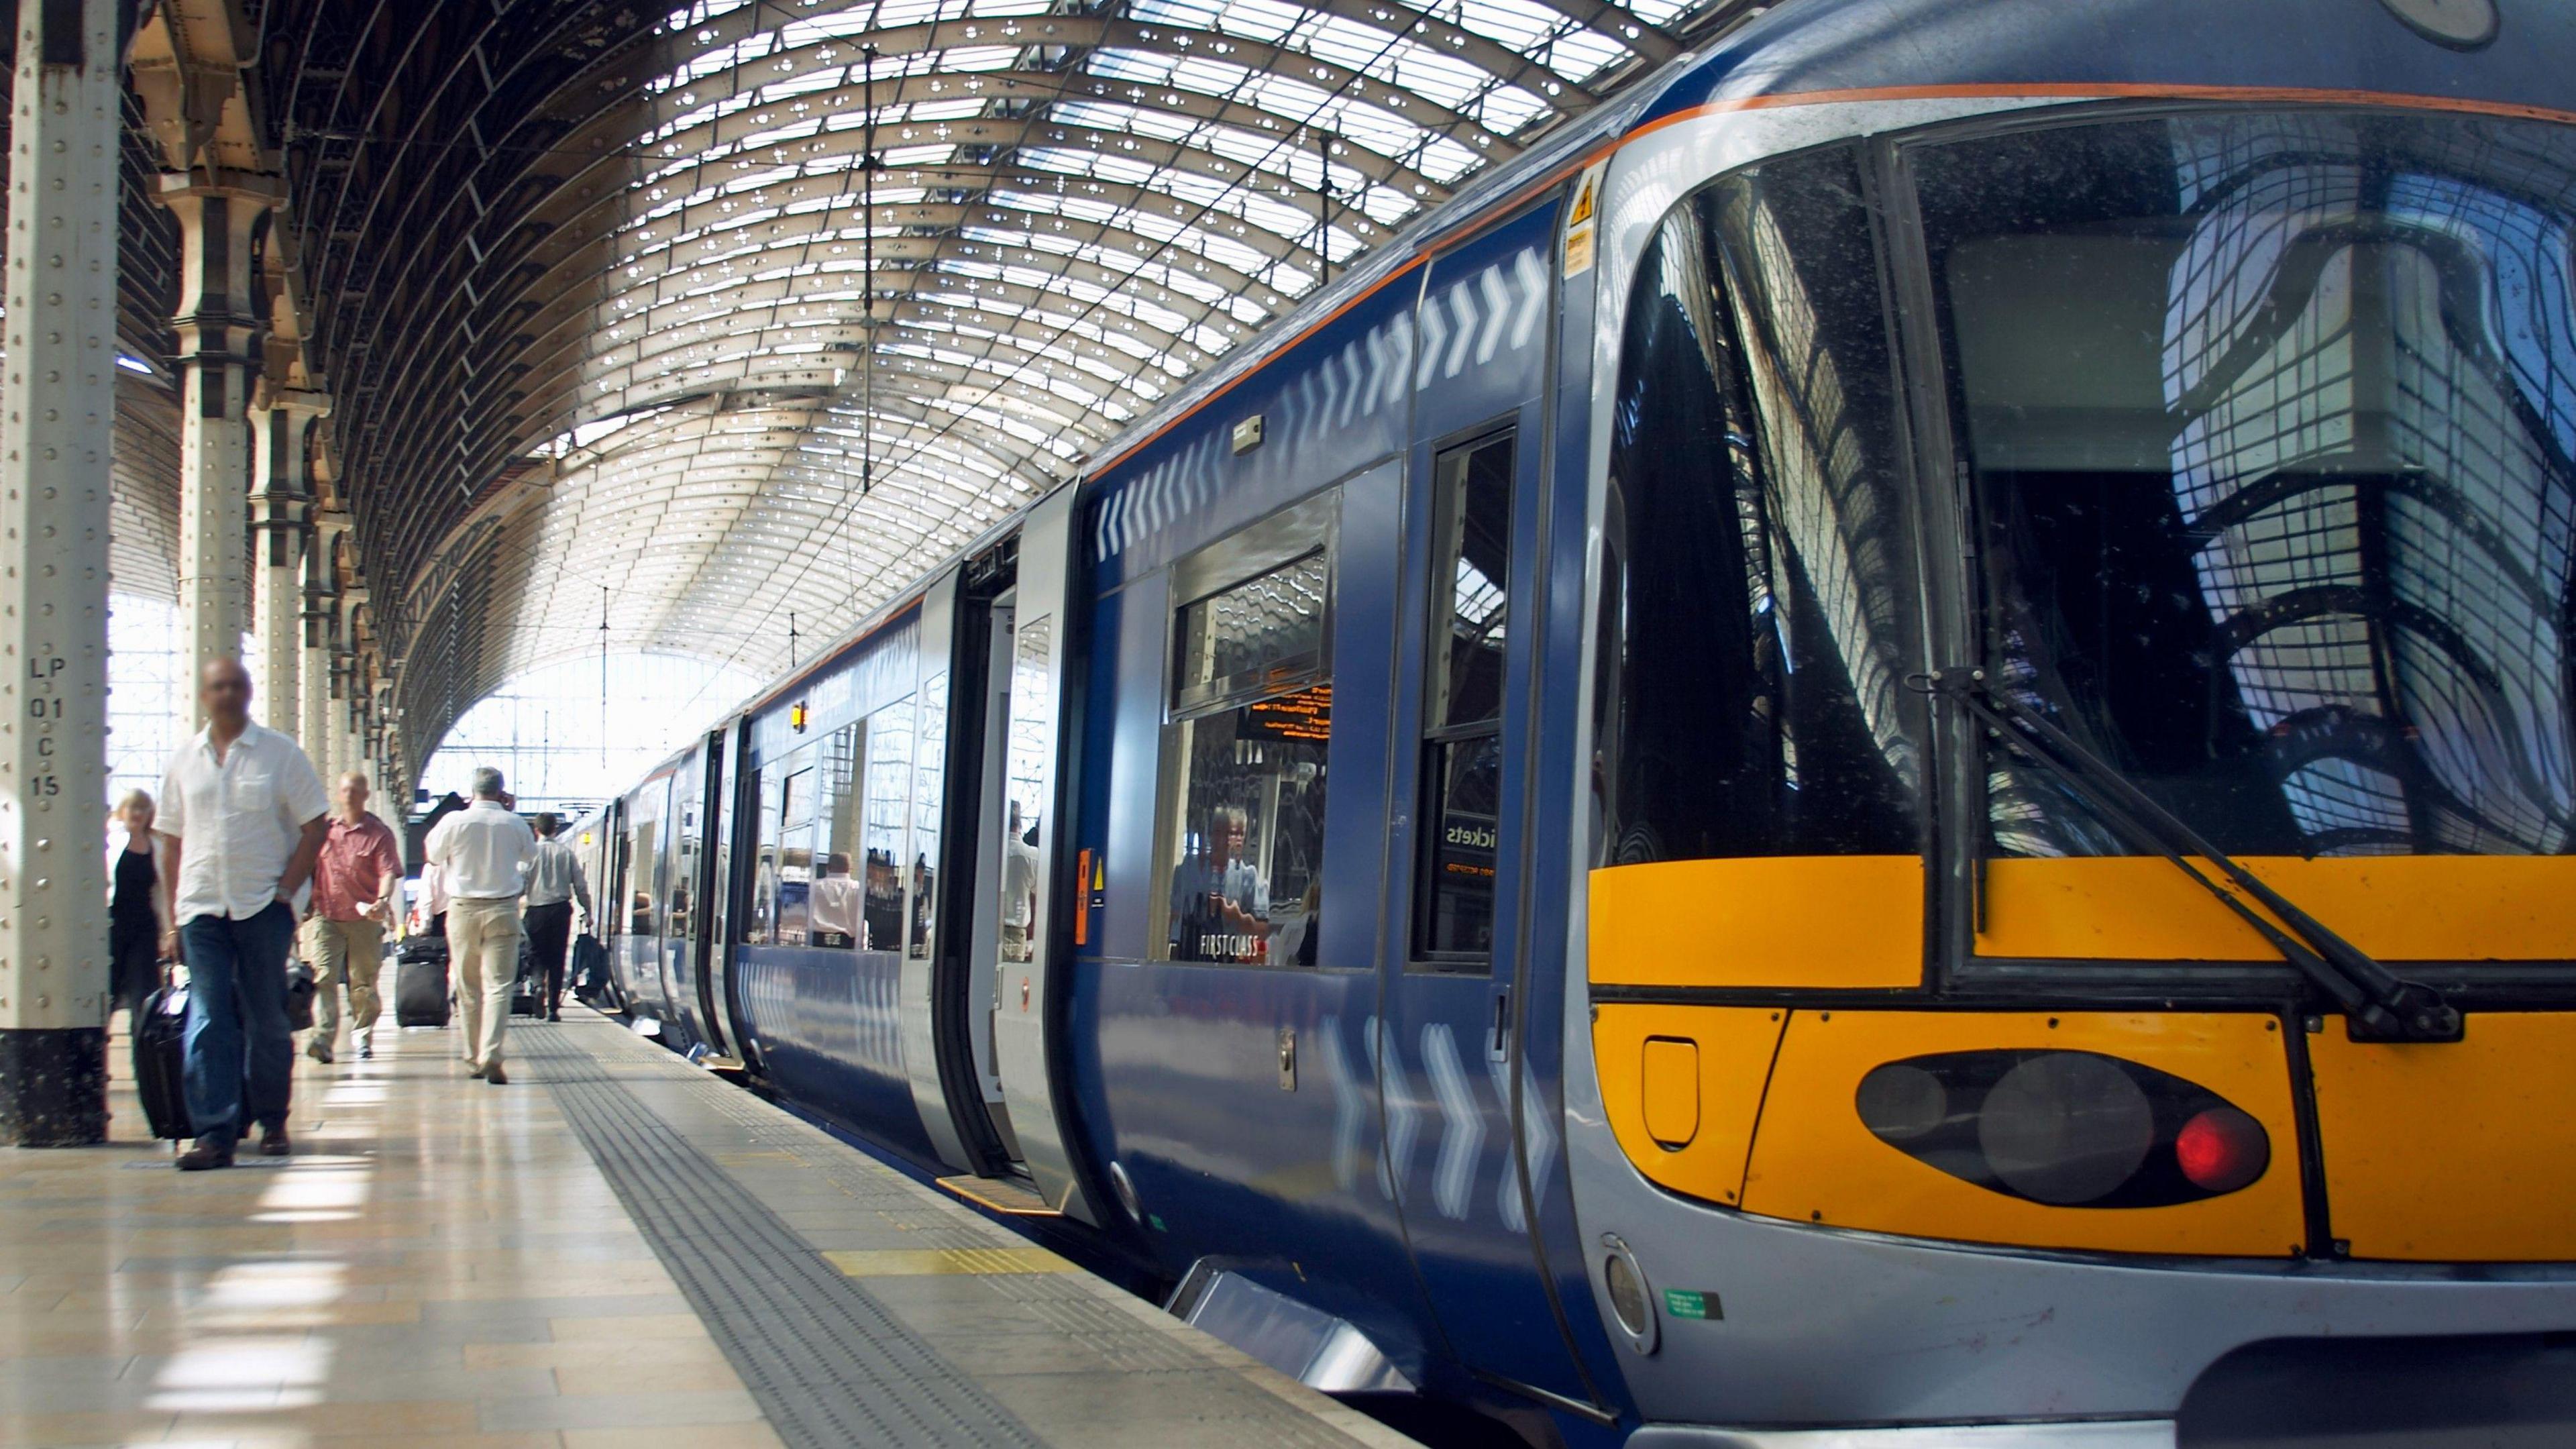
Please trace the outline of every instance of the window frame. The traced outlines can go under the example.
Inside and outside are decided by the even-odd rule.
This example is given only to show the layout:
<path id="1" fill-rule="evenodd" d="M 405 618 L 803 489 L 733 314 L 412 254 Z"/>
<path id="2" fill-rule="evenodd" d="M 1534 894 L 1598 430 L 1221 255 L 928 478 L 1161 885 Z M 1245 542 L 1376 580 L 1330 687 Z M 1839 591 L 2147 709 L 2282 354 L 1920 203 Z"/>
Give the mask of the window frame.
<path id="1" fill-rule="evenodd" d="M 1419 723 L 1414 744 L 1416 829 L 1406 926 L 1407 970 L 1458 976 L 1491 975 L 1495 950 L 1436 950 L 1429 943 L 1441 852 L 1448 757 L 1453 748 L 1489 738 L 1494 744 L 1498 795 L 1502 787 L 1501 754 L 1506 721 L 1512 713 L 1509 686 L 1509 640 L 1519 631 L 1513 613 L 1514 575 L 1520 562 L 1517 534 L 1523 490 L 1520 409 L 1515 409 L 1434 442 L 1429 450 L 1432 535 L 1431 571 L 1426 579 Z M 1493 715 L 1471 721 L 1449 722 L 1449 633 L 1456 620 L 1454 572 L 1464 549 L 1466 475 L 1462 465 L 1453 497 L 1446 469 L 1452 459 L 1464 465 L 1480 451 L 1498 443 L 1508 447 L 1506 494 L 1506 577 L 1501 580 L 1505 626 L 1504 676 Z M 1488 908 L 1500 900 L 1503 820 L 1495 819 L 1494 881 Z"/>
<path id="2" fill-rule="evenodd" d="M 1267 700 L 1285 698 L 1332 681 L 1341 549 L 1342 483 L 1337 481 L 1175 561 L 1170 569 L 1170 599 L 1163 611 L 1161 718 L 1157 741 L 1156 802 L 1148 879 L 1161 884 L 1148 892 L 1146 960 L 1174 966 L 1297 971 L 1321 969 L 1266 958 L 1258 961 L 1201 960 L 1173 955 L 1169 880 L 1181 861 L 1179 826 L 1185 810 L 1187 759 L 1179 744 L 1187 727 Z M 1185 610 L 1310 558 L 1322 559 L 1323 584 L 1318 647 L 1251 675 L 1233 676 L 1192 691 L 1183 681 L 1180 656 L 1185 642 L 1182 620 Z"/>

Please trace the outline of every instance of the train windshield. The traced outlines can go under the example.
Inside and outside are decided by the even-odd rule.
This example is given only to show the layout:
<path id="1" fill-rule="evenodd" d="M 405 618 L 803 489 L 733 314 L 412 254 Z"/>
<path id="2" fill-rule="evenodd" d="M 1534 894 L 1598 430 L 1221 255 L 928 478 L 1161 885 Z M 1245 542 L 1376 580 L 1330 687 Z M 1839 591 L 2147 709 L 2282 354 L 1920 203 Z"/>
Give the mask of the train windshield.
<path id="1" fill-rule="evenodd" d="M 2437 115 L 2315 111 L 2277 114 L 2220 112 L 2018 130 L 1909 151 L 1949 373 L 1956 447 L 1970 476 L 1989 677 L 2059 723 L 2224 851 L 2250 855 L 2551 854 L 2575 849 L 2576 439 L 2576 130 L 2537 123 Z M 1988 831 L 1996 853 L 2031 856 L 2135 854 L 2057 782 L 1998 750 L 1987 762 Z"/>

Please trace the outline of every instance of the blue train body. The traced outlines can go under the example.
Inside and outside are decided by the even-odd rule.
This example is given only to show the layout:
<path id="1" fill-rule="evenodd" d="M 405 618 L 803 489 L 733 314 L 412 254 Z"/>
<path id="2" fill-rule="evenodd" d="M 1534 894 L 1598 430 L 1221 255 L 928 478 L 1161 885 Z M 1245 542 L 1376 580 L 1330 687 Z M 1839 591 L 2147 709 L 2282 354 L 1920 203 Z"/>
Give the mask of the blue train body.
<path id="1" fill-rule="evenodd" d="M 1606 1149 L 1587 1048 L 1578 882 L 1599 847 L 1583 814 L 1606 408 L 1615 258 L 1578 265 L 1568 245 L 1617 194 L 1686 194 L 1718 172 L 1656 175 L 1635 143 L 1659 135 L 1653 167 L 1716 167 L 1872 133 L 2003 111 L 2253 105 L 2368 106 L 2413 96 L 2539 121 L 2570 106 L 2576 23 L 2567 7 L 2506 3 L 2498 42 L 2470 50 L 2434 44 L 2373 0 L 2064 4 L 2041 0 L 1793 0 L 1487 177 L 1189 389 L 1078 482 L 1010 522 L 633 792 L 598 825 L 627 1000 L 673 1043 L 735 1056 L 778 1093 L 986 1199 L 1062 1216 L 1194 1306 L 1210 1291 L 1284 1296 L 1363 1337 L 1368 1365 L 1327 1388 L 1414 1389 L 1480 1405 L 1543 1439 L 1612 1443 L 1675 1412 L 1604 1309 L 1588 1173 L 1655 1195 Z M 1239 960 L 1178 960 L 1176 859 L 1197 848 L 1175 802 L 1185 720 L 1175 634 L 1226 548 L 1275 535 L 1324 559 L 1319 678 L 1321 731 L 1238 737 L 1236 761 L 1320 745 L 1323 806 L 1293 962 L 1279 929 Z M 1430 848 L 1425 742 L 1450 739 L 1423 688 L 1454 561 L 1440 549 L 1442 461 L 1508 439 L 1508 634 L 1494 707 L 1490 868 Z M 1490 881 L 1491 940 L 1466 964 L 1424 950 L 1417 877 L 1434 858 Z M 1748 1422 L 1886 1423 L 1908 1412 L 1818 1380 L 1740 1391 Z M 1925 1408 L 1932 1417 L 2024 1419 L 2028 1395 L 1964 1390 Z M 2169 1421 L 2174 1402 L 2077 1396 L 2067 1415 Z M 1939 1292 L 1977 1281 L 1977 1255 L 1947 1252 Z M 1718 1216 L 1671 1199 L 1675 1236 Z M 2531 1313 L 2576 1323 L 2564 1293 Z"/>

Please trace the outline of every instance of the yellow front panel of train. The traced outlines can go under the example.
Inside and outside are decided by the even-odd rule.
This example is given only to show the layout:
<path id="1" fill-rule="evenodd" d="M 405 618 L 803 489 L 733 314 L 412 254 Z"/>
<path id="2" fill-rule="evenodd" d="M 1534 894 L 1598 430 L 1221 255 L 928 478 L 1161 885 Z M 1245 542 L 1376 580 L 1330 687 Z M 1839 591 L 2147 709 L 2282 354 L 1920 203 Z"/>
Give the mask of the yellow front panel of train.
<path id="1" fill-rule="evenodd" d="M 2484 857 L 2428 856 L 2362 858 L 2246 857 L 2240 864 L 2367 953 L 2385 961 L 2576 960 L 2576 856 Z M 2278 962 L 2279 952 L 2168 861 L 2153 856 L 1993 860 L 1986 865 L 1985 927 L 1975 942 L 1981 956 L 2010 958 Z"/>
<path id="2" fill-rule="evenodd" d="M 1795 1011 L 1790 1015 L 1764 1100 L 1742 1196 L 1745 1211 L 1795 1221 L 1929 1238 L 2073 1250 L 2238 1256 L 2292 1256 L 2302 1250 L 2304 1221 L 2287 1059 L 2276 1018 L 2252 1013 L 1988 1013 L 1945 1011 Z M 2271 1145 L 2270 1166 L 2247 1186 L 2196 1201 L 2160 1206 L 2063 1206 L 2014 1196 L 1945 1172 L 1872 1134 L 1855 1104 L 1864 1078 L 1884 1064 L 1953 1054 L 2076 1053 L 2144 1066 L 2215 1093 L 2259 1122 Z"/>
<path id="3" fill-rule="evenodd" d="M 2576 1259 L 2576 1013 L 2471 1012 L 2462 1042 L 2432 1044 L 2351 1043 L 2341 1020 L 2328 1016 L 2323 1031 L 2308 1036 L 2323 1140 L 2331 1227 L 2355 1258 L 2444 1261 L 2519 1261 Z"/>
<path id="4" fill-rule="evenodd" d="M 1589 971 L 1597 985 L 1660 986 L 1915 987 L 1922 983 L 1924 870 L 1920 858 L 1911 856 L 1787 856 L 1669 861 L 1593 870 L 1589 883 Z"/>

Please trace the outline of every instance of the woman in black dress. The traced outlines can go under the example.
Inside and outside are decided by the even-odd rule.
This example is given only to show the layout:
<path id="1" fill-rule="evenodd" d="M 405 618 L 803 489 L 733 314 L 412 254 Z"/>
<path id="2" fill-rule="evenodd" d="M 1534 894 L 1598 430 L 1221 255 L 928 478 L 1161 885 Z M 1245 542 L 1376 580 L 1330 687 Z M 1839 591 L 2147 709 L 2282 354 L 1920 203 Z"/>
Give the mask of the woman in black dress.
<path id="1" fill-rule="evenodd" d="M 159 964 L 163 909 L 153 829 L 156 808 L 151 795 L 136 789 L 117 806 L 116 820 L 126 832 L 125 844 L 113 853 L 110 889 L 111 1003 L 136 1015 L 161 979 Z"/>

